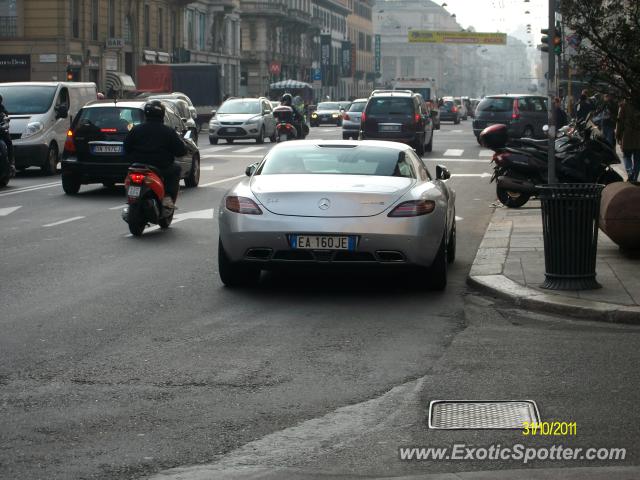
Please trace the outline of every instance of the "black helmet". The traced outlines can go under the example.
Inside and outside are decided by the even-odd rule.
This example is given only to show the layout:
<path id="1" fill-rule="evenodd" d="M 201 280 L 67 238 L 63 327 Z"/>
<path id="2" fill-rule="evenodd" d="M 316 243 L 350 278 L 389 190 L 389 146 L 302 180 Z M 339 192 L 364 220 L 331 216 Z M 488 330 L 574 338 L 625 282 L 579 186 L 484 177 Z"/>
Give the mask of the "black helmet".
<path id="1" fill-rule="evenodd" d="M 292 95 L 289 93 L 284 93 L 281 99 L 281 104 L 284 105 L 288 106 L 292 106 Z"/>
<path id="2" fill-rule="evenodd" d="M 144 107 L 144 113 L 147 120 L 152 119 L 161 120 L 164 118 L 165 108 L 161 101 L 157 100 L 151 100 L 146 103 Z"/>

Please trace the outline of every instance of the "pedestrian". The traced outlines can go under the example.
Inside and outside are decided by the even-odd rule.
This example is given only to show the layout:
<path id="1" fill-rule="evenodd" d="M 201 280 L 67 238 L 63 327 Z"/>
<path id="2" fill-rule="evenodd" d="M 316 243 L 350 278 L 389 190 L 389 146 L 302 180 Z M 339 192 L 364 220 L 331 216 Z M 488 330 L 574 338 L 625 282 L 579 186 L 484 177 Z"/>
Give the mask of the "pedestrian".
<path id="1" fill-rule="evenodd" d="M 626 99 L 621 105 L 617 117 L 617 121 L 615 134 L 617 142 L 620 144 L 623 154 L 624 163 L 628 178 L 628 181 L 637 182 L 640 171 L 640 111 L 635 107 L 630 99 Z"/>
<path id="2" fill-rule="evenodd" d="M 575 109 L 576 111 L 576 119 L 579 123 L 585 121 L 588 116 L 594 109 L 594 107 L 592 103 L 589 99 L 587 95 L 587 90 L 582 90 L 581 94 L 580 99 L 577 104 Z"/>
<path id="3" fill-rule="evenodd" d="M 615 147 L 615 131 L 617 119 L 618 108 L 617 104 L 610 94 L 604 94 L 604 99 L 602 103 L 599 107 L 597 113 L 594 117 L 594 121 L 599 127 L 610 146 Z"/>
<path id="4" fill-rule="evenodd" d="M 555 97 L 554 102 L 554 111 L 556 127 L 558 130 L 568 124 L 568 120 L 566 112 L 562 108 L 561 100 L 559 97 Z"/>

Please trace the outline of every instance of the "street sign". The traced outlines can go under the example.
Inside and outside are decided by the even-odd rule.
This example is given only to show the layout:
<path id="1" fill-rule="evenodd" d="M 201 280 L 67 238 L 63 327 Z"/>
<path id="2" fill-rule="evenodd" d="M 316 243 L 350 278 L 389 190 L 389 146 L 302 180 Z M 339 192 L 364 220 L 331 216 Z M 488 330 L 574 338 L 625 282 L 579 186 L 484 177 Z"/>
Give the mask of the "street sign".
<path id="1" fill-rule="evenodd" d="M 313 69 L 313 75 L 312 79 L 314 82 L 317 81 L 321 81 L 322 79 L 322 71 L 320 68 L 317 68 Z"/>
<path id="2" fill-rule="evenodd" d="M 464 44 L 499 45 L 506 45 L 506 34 L 502 33 L 463 32 L 443 31 L 411 30 L 408 35 L 408 39 L 409 43 L 441 43 Z"/>
<path id="3" fill-rule="evenodd" d="M 280 75 L 281 69 L 281 64 L 278 62 L 272 61 L 269 66 L 269 70 L 272 75 L 276 76 Z"/>
<path id="4" fill-rule="evenodd" d="M 376 34 L 375 37 L 374 49 L 375 59 L 375 73 L 378 74 L 381 72 L 381 38 L 380 34 Z"/>
<path id="5" fill-rule="evenodd" d="M 113 48 L 114 49 L 119 48 L 123 48 L 125 44 L 125 42 L 123 38 L 107 38 L 106 43 L 106 48 L 109 49 Z"/>

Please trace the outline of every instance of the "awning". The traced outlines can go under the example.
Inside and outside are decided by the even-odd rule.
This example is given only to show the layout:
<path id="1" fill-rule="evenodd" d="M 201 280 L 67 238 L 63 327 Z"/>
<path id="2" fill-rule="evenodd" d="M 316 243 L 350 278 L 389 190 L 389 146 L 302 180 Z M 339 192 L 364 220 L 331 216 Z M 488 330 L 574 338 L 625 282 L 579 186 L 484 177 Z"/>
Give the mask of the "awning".
<path id="1" fill-rule="evenodd" d="M 288 79 L 290 80 L 286 80 L 270 84 L 270 89 L 304 89 L 306 88 L 310 89 L 314 88 L 309 84 L 304 82 Z"/>
<path id="2" fill-rule="evenodd" d="M 150 62 L 155 62 L 157 57 L 157 52 L 155 51 L 147 50 L 143 50 L 143 57 L 145 61 Z"/>
<path id="3" fill-rule="evenodd" d="M 157 59 L 158 63 L 170 63 L 171 59 L 171 55 L 169 53 L 165 52 L 159 52 L 161 51 L 157 52 Z"/>
<path id="4" fill-rule="evenodd" d="M 106 76 L 106 83 L 107 91 L 112 89 L 116 91 L 136 91 L 136 86 L 131 76 L 123 72 L 115 71 L 107 71 Z"/>

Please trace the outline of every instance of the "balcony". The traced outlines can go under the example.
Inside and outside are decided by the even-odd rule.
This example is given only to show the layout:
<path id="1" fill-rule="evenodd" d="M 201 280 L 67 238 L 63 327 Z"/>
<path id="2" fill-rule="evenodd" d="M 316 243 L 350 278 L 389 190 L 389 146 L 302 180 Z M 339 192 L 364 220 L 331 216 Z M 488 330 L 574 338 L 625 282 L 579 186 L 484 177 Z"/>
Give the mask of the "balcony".
<path id="1" fill-rule="evenodd" d="M 241 10 L 243 15 L 250 15 L 288 17 L 286 4 L 273 0 L 243 0 L 241 3 Z"/>

